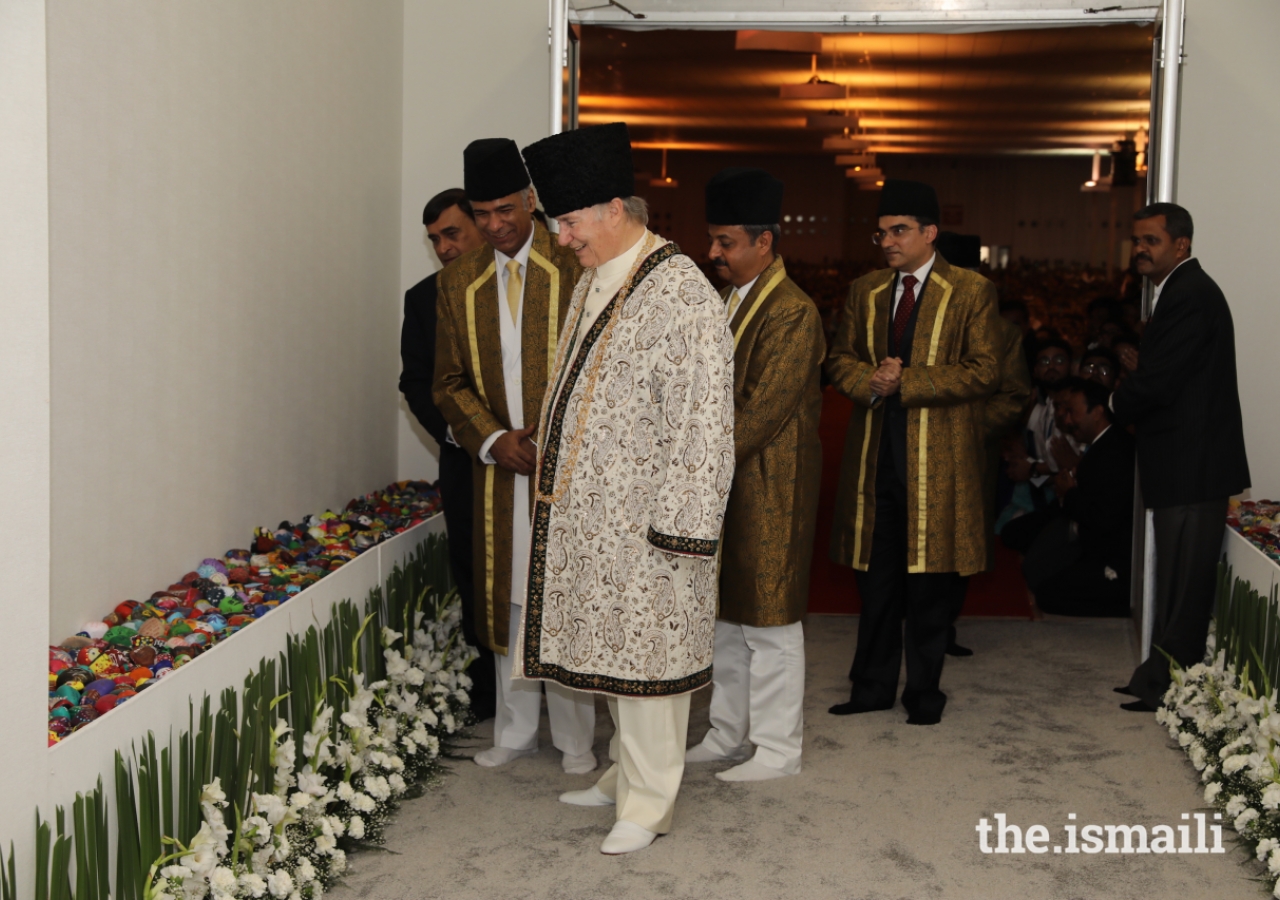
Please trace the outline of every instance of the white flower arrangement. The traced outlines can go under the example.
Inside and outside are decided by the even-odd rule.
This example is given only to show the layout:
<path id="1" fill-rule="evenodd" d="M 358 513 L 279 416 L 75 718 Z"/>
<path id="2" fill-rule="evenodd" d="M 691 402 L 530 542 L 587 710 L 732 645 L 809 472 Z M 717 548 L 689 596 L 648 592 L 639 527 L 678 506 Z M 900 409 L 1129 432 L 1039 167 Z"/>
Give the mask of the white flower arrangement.
<path id="1" fill-rule="evenodd" d="M 1215 639 L 1211 633 L 1205 661 L 1185 670 L 1174 669 L 1174 679 L 1155 715 L 1159 723 L 1167 728 L 1170 736 L 1183 749 L 1204 783 L 1204 803 L 1219 809 L 1266 870 L 1263 878 L 1274 896 L 1280 899 L 1280 759 L 1277 754 L 1277 743 L 1280 738 L 1280 710 L 1276 690 L 1267 685 L 1261 694 L 1251 680 L 1244 682 L 1233 666 L 1227 664 L 1225 652 L 1215 652 Z"/>
<path id="2" fill-rule="evenodd" d="M 202 824 L 188 847 L 166 837 L 173 850 L 152 866 L 143 900 L 316 900 L 346 866 L 346 850 L 364 843 L 380 843 L 391 812 L 412 786 L 438 770 L 441 747 L 470 717 L 469 679 L 464 672 L 477 653 L 458 638 L 462 610 L 456 598 L 429 621 L 420 610 L 414 614 L 411 639 L 387 627 L 380 633 L 387 678 L 367 685 L 362 674 L 353 668 L 343 683 L 347 699 L 340 710 L 326 704 L 323 692 L 317 700 L 311 727 L 296 745 L 302 756 L 299 766 L 290 727 L 280 719 L 271 733 L 272 794 L 253 793 L 247 811 L 234 810 L 234 828 L 227 823 L 227 798 L 217 777 L 201 795 Z"/>

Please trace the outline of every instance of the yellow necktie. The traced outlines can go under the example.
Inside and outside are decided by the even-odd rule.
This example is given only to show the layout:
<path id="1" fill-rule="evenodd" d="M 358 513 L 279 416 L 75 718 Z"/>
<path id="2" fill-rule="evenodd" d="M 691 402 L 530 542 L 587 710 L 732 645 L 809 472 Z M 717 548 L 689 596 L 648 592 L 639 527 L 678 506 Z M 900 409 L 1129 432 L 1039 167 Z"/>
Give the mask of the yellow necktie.
<path id="1" fill-rule="evenodd" d="M 741 298 L 736 288 L 734 288 L 729 298 L 728 315 L 728 319 L 731 321 L 741 300 Z"/>
<path id="2" fill-rule="evenodd" d="M 506 265 L 509 275 L 506 287 L 506 297 L 513 323 L 518 323 L 518 315 L 522 292 L 522 281 L 519 273 L 520 265 L 517 260 L 511 259 Z"/>

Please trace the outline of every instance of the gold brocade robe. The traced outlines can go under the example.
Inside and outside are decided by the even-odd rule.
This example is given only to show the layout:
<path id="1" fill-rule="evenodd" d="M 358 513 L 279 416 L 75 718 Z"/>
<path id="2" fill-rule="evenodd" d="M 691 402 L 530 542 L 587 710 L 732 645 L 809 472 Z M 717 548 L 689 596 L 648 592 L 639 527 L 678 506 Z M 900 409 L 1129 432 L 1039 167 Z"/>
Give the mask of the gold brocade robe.
<path id="1" fill-rule="evenodd" d="M 995 564 L 994 528 L 997 481 L 1003 440 L 1019 423 L 1031 394 L 1031 383 L 1024 352 L 1021 330 L 999 315 L 996 320 L 995 344 L 1000 368 L 999 382 L 996 391 L 986 400 L 984 420 L 985 463 L 984 478 L 985 527 L 988 538 L 987 560 L 984 571 L 991 571 Z"/>
<path id="2" fill-rule="evenodd" d="M 900 400 L 907 413 L 907 572 L 976 574 L 986 565 L 988 536 L 984 523 L 984 400 L 995 390 L 1000 376 L 995 340 L 998 318 L 995 286 L 982 276 L 950 265 L 939 254 L 920 297 L 909 366 L 902 371 Z M 883 402 L 873 403 L 870 383 L 880 361 L 888 356 L 888 334 L 896 271 L 887 268 L 861 277 L 851 285 L 826 368 L 833 385 L 856 404 L 847 431 L 833 524 L 831 557 L 835 562 L 865 571 L 869 565 L 876 506 L 876 475 L 885 411 Z"/>
<path id="3" fill-rule="evenodd" d="M 437 345 L 433 397 L 457 441 L 472 456 L 474 495 L 474 566 L 477 633 L 482 644 L 497 653 L 506 654 L 512 636 L 508 634 L 511 595 L 513 504 L 515 477 L 511 470 L 479 462 L 479 450 L 491 433 L 511 428 L 503 371 L 500 316 L 510 314 L 500 307 L 494 249 L 488 244 L 458 259 L 439 274 Z M 524 424 L 536 423 L 572 293 L 583 271 L 572 250 L 558 246 L 553 236 L 536 221 L 523 292 L 521 378 Z"/>
<path id="4" fill-rule="evenodd" d="M 777 257 L 758 277 L 748 295 L 741 300 L 729 325 L 734 337 L 735 474 L 726 512 L 721 562 L 719 618 L 754 627 L 784 626 L 799 621 L 806 611 L 822 459 L 818 428 L 822 402 L 819 374 L 826 349 L 820 314 L 812 300 L 787 276 L 782 257 Z M 729 286 L 721 292 L 726 300 L 733 289 Z"/>

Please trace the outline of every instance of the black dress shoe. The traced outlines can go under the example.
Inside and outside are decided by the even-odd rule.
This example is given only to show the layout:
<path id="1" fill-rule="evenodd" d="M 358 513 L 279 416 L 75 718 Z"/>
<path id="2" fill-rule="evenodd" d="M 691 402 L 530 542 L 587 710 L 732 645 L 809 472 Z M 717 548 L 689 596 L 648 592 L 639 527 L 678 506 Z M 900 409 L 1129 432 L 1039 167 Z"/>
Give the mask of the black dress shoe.
<path id="1" fill-rule="evenodd" d="M 909 715 L 907 720 L 907 724 L 914 725 L 935 725 L 939 723 L 942 717 L 941 711 L 924 713 L 918 712 L 914 712 Z"/>
<path id="2" fill-rule="evenodd" d="M 850 700 L 850 701 L 833 706 L 829 708 L 829 713 L 840 716 L 856 714 L 868 712 L 888 710 L 892 708 L 892 703 L 885 705 L 872 705 L 860 700 Z"/>
<path id="3" fill-rule="evenodd" d="M 1156 711 L 1156 707 L 1152 706 L 1142 699 L 1139 699 L 1132 702 L 1120 704 L 1120 708 L 1128 711 L 1152 713 Z"/>
<path id="4" fill-rule="evenodd" d="M 974 651 L 958 644 L 953 641 L 948 644 L 945 651 L 946 655 L 957 657 L 968 657 L 974 655 Z"/>
<path id="5" fill-rule="evenodd" d="M 1137 696 L 1127 685 L 1123 686 L 1114 687 L 1113 691 L 1119 694 L 1130 696 Z"/>

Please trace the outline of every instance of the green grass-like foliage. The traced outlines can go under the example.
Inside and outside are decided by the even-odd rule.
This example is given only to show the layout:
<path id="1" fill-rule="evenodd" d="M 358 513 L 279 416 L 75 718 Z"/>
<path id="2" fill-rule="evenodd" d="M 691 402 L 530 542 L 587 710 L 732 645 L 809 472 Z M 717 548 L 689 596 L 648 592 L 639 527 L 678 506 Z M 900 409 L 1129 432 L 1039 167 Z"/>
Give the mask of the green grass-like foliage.
<path id="1" fill-rule="evenodd" d="M 1278 590 L 1274 587 L 1269 595 L 1261 593 L 1243 579 L 1234 577 L 1232 568 L 1224 559 L 1219 563 L 1215 622 L 1216 650 L 1226 653 L 1226 661 L 1239 675 L 1242 684 L 1252 684 L 1261 695 L 1269 695 L 1273 686 L 1280 685 L 1280 611 L 1277 606 Z"/>
<path id="2" fill-rule="evenodd" d="M 301 738 L 311 728 L 320 695 L 336 709 L 343 709 L 346 689 L 343 677 L 354 666 L 375 682 L 387 674 L 380 638 L 384 624 L 406 634 L 422 598 L 439 605 L 452 591 L 445 535 L 431 535 L 421 542 L 403 566 L 396 566 L 383 587 L 370 591 L 361 609 L 350 599 L 338 604 L 328 625 L 288 637 L 284 650 L 274 659 L 264 659 L 246 677 L 241 690 L 225 689 L 215 714 L 208 696 L 190 706 L 187 728 L 161 748 L 152 732 L 126 756 L 117 750 L 113 775 L 116 787 L 114 893 L 111 886 L 110 817 L 101 779 L 94 791 L 76 796 L 69 829 L 63 806 L 56 807 L 54 825 L 36 814 L 35 900 L 143 900 L 152 865 L 169 851 L 167 843 L 189 844 L 201 825 L 200 791 L 216 777 L 221 779 L 233 823 L 246 814 L 251 793 L 270 793 L 274 775 L 271 763 L 272 725 L 277 715 L 288 721 L 301 758 Z M 0 900 L 18 900 L 13 844 L 6 855 L 0 852 Z M 334 734 L 337 738 L 338 716 L 333 717 Z"/>

